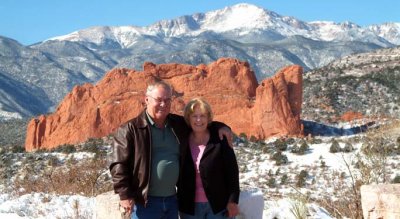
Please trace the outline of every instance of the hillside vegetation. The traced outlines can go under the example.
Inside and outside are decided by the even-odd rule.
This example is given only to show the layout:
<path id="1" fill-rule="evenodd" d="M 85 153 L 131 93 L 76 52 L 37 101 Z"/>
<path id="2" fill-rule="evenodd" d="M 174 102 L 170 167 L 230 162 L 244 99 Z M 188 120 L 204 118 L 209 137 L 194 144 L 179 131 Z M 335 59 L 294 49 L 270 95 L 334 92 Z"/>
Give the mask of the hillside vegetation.
<path id="1" fill-rule="evenodd" d="M 5 146 L 10 147 L 8 146 L 17 147 L 23 147 L 24 143 L 25 143 L 26 131 L 26 127 L 29 120 L 25 119 L 9 119 L 11 120 L 1 121 L 0 119 L 0 148 Z"/>
<path id="2" fill-rule="evenodd" d="M 304 78 L 304 100 L 303 105 L 302 118 L 312 120 L 324 122 L 333 122 L 344 113 L 349 111 L 358 112 L 370 117 L 400 118 L 400 47 L 395 48 L 379 50 L 372 52 L 352 55 L 333 62 L 322 68 L 305 73 Z"/>

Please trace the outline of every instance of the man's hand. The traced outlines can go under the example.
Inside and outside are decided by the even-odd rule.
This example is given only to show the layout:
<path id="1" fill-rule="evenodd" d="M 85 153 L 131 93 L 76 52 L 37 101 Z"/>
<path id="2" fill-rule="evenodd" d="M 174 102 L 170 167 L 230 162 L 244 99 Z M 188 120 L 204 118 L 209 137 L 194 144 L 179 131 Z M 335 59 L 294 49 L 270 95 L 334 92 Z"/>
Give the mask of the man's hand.
<path id="1" fill-rule="evenodd" d="M 124 213 L 130 215 L 132 213 L 133 207 L 135 203 L 133 199 L 127 199 L 125 200 L 120 200 L 120 207 L 122 207 L 124 211 Z"/>
<path id="2" fill-rule="evenodd" d="M 219 136 L 222 141 L 224 136 L 227 138 L 228 143 L 232 148 L 233 146 L 233 134 L 230 128 L 229 128 L 225 126 L 223 127 L 221 127 L 218 131 Z"/>
<path id="3" fill-rule="evenodd" d="M 227 205 L 227 211 L 228 215 L 226 215 L 230 218 L 237 216 L 239 213 L 239 209 L 237 204 L 232 202 L 229 202 Z"/>

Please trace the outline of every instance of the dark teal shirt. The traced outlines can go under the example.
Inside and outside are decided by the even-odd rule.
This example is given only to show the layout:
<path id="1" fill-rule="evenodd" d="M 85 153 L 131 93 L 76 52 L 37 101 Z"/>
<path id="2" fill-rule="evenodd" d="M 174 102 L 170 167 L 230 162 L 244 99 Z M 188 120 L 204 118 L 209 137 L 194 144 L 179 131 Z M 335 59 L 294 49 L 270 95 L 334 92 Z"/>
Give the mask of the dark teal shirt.
<path id="1" fill-rule="evenodd" d="M 151 118 L 147 113 L 147 117 L 150 124 L 152 139 L 152 147 L 151 174 L 150 179 L 149 190 L 148 194 L 151 196 L 155 196 L 164 197 L 174 195 L 176 194 L 176 185 L 178 180 L 179 172 L 179 145 L 176 137 L 172 130 L 167 121 L 166 125 L 162 128 L 158 128 L 155 124 Z"/>

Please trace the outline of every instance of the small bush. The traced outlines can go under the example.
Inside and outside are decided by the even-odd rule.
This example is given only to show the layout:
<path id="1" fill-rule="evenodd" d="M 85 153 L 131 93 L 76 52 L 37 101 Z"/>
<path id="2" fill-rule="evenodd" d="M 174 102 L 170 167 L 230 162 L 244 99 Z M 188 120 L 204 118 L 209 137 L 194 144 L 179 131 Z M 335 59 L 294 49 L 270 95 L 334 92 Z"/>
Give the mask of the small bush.
<path id="1" fill-rule="evenodd" d="M 346 142 L 345 147 L 344 146 L 343 151 L 348 153 L 353 151 L 354 149 L 353 145 L 349 142 Z"/>
<path id="2" fill-rule="evenodd" d="M 293 145 L 291 149 L 291 153 L 297 154 L 299 155 L 303 155 L 309 150 L 309 146 L 305 140 L 302 140 L 300 143 L 300 147 L 299 147 L 295 144 Z"/>
<path id="3" fill-rule="evenodd" d="M 313 138 L 309 141 L 310 143 L 311 144 L 321 144 L 322 143 L 322 139 Z"/>
<path id="4" fill-rule="evenodd" d="M 306 152 L 307 151 L 309 150 L 309 146 L 306 141 L 303 141 L 299 149 L 299 153 L 300 155 L 304 155 Z"/>
<path id="5" fill-rule="evenodd" d="M 268 172 L 268 176 L 272 177 L 274 175 L 272 170 L 271 168 Z"/>
<path id="6" fill-rule="evenodd" d="M 65 144 L 63 145 L 62 145 L 52 149 L 51 152 L 57 152 L 69 154 L 75 152 L 76 152 L 76 148 L 75 145 L 69 144 Z"/>
<path id="7" fill-rule="evenodd" d="M 298 154 L 300 149 L 299 148 L 297 145 L 298 144 L 294 144 L 291 148 L 290 152 L 296 154 Z"/>
<path id="8" fill-rule="evenodd" d="M 280 183 L 281 185 L 285 185 L 287 183 L 288 179 L 288 175 L 287 174 L 283 174 L 285 175 L 282 175 Z"/>
<path id="9" fill-rule="evenodd" d="M 280 151 L 285 151 L 287 149 L 288 145 L 283 139 L 277 139 L 274 143 L 275 147 Z"/>
<path id="10" fill-rule="evenodd" d="M 239 139 L 240 138 L 244 140 L 247 140 L 247 135 L 244 133 L 240 133 L 239 135 Z"/>
<path id="11" fill-rule="evenodd" d="M 304 187 L 305 185 L 306 180 L 308 176 L 308 172 L 305 170 L 301 170 L 301 171 L 297 177 L 297 179 L 296 186 L 299 187 Z"/>
<path id="12" fill-rule="evenodd" d="M 273 188 L 277 187 L 276 186 L 276 181 L 274 177 L 270 177 L 267 182 L 268 187 Z"/>
<path id="13" fill-rule="evenodd" d="M 288 159 L 286 155 L 283 154 L 279 151 L 277 152 L 272 156 L 272 160 L 276 161 L 276 165 L 280 165 L 289 163 L 288 162 Z"/>
<path id="14" fill-rule="evenodd" d="M 330 152 L 332 153 L 336 153 L 341 151 L 340 145 L 339 144 L 337 140 L 333 139 L 330 147 Z"/>
<path id="15" fill-rule="evenodd" d="M 394 179 L 390 182 L 394 184 L 399 184 L 400 182 L 400 175 L 396 175 L 396 177 L 394 177 Z"/>
<path id="16" fill-rule="evenodd" d="M 322 168 L 326 168 L 326 162 L 324 160 L 320 160 L 320 167 Z"/>
<path id="17" fill-rule="evenodd" d="M 341 172 L 340 175 L 340 179 L 344 180 L 346 177 L 346 173 L 345 172 Z"/>
<path id="18" fill-rule="evenodd" d="M 295 143 L 295 139 L 293 138 L 288 138 L 287 140 L 286 138 L 286 143 L 289 144 L 294 144 Z"/>
<path id="19" fill-rule="evenodd" d="M 14 153 L 24 153 L 25 152 L 25 148 L 21 146 L 12 146 L 11 148 L 11 152 Z"/>
<path id="20" fill-rule="evenodd" d="M 253 142 L 257 142 L 257 138 L 253 135 L 252 134 L 249 140 L 249 141 Z"/>

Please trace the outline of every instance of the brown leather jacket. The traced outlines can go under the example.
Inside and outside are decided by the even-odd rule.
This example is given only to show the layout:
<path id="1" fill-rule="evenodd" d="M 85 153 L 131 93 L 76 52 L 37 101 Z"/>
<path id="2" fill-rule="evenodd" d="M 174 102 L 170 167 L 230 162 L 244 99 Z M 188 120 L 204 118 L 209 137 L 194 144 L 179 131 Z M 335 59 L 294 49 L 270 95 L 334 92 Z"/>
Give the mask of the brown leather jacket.
<path id="1" fill-rule="evenodd" d="M 114 134 L 114 139 L 112 147 L 112 151 L 109 157 L 109 166 L 113 181 L 113 184 L 115 193 L 119 194 L 121 200 L 134 198 L 135 202 L 144 205 L 147 199 L 148 188 L 150 179 L 151 167 L 151 133 L 149 125 L 147 121 L 145 110 L 135 118 L 122 125 Z M 183 117 L 175 114 L 169 114 L 167 120 L 173 131 L 180 145 L 180 164 L 182 164 L 182 156 L 186 154 L 186 140 L 190 130 Z"/>

